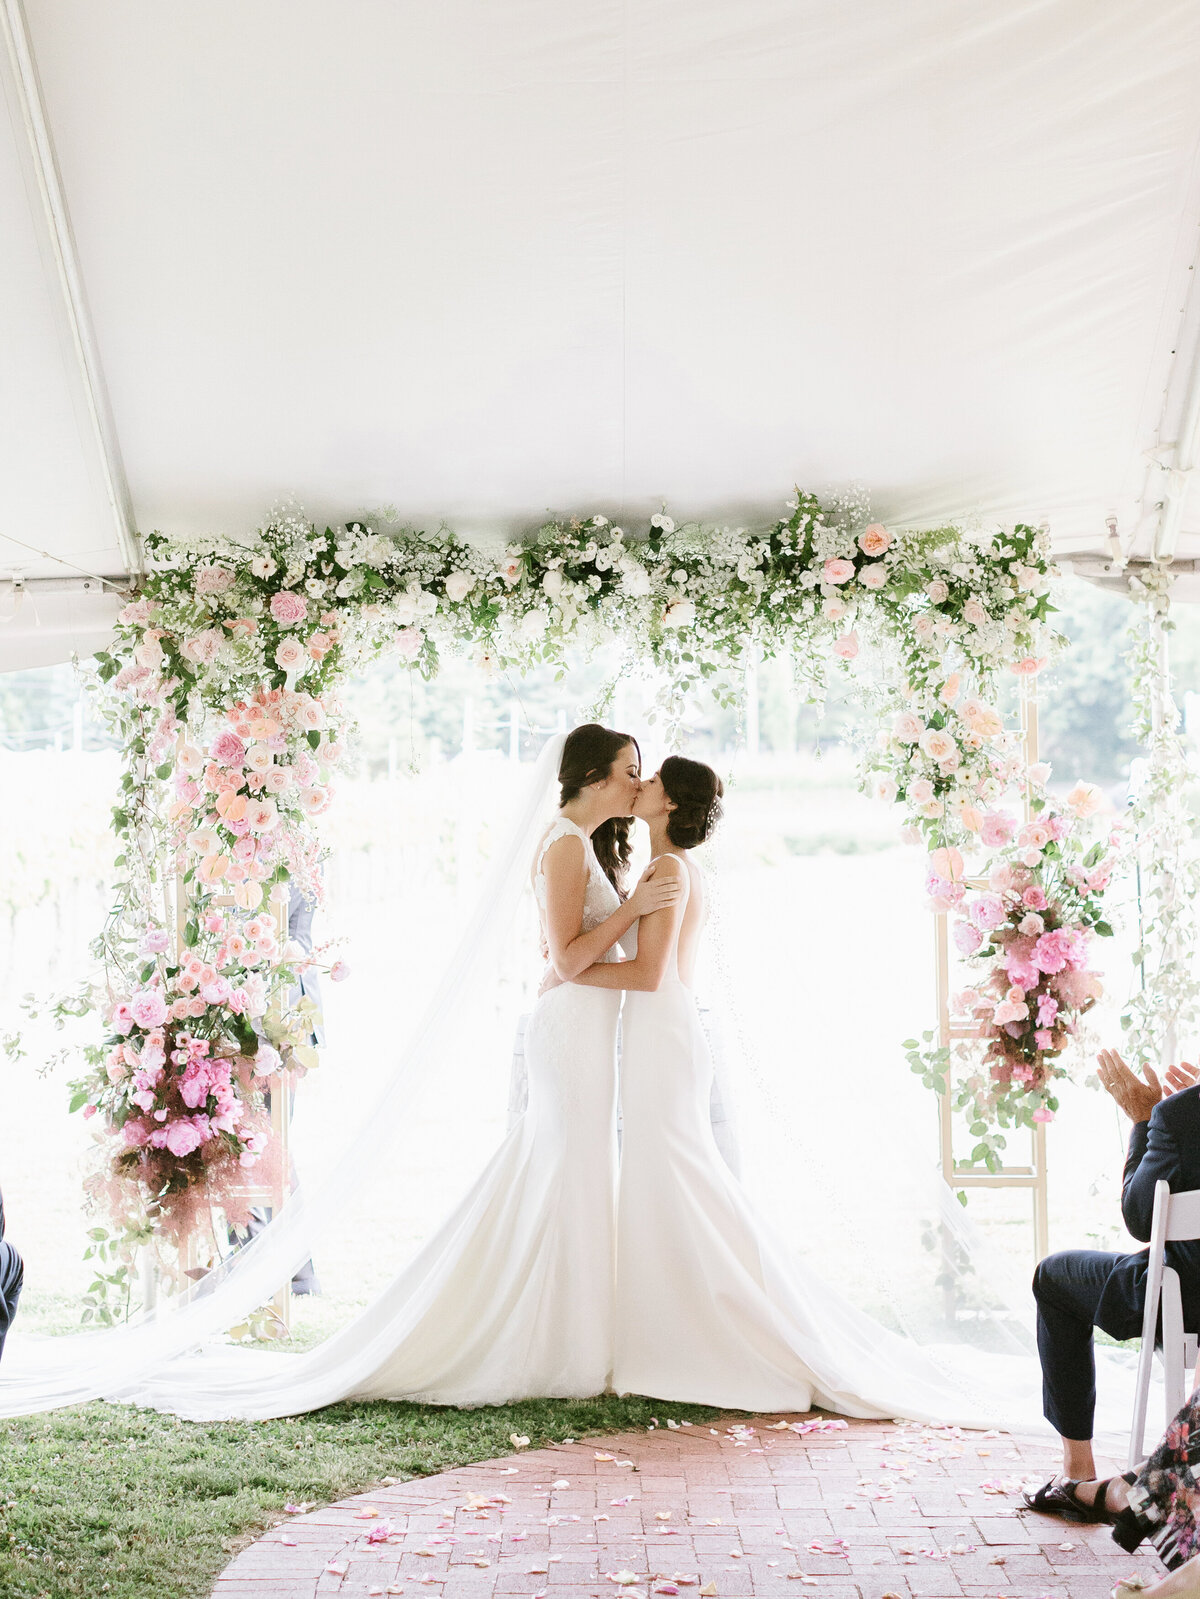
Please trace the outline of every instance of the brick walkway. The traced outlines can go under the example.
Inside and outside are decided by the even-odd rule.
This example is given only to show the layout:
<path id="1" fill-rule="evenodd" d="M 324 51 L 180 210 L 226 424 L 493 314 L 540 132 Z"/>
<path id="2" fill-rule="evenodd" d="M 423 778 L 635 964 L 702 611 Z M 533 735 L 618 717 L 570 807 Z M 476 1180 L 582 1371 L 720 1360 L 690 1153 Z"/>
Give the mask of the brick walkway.
<path id="1" fill-rule="evenodd" d="M 667 1407 L 659 1429 L 529 1451 L 442 1475 L 392 1485 L 324 1509 L 296 1513 L 236 1557 L 213 1589 L 216 1599 L 352 1599 L 402 1594 L 433 1599 L 567 1599 L 574 1595 L 630 1599 L 676 1594 L 741 1599 L 768 1594 L 812 1594 L 815 1599 L 1106 1599 L 1117 1579 L 1134 1572 L 1153 1581 L 1163 1570 L 1148 1547 L 1132 1557 L 1121 1553 L 1103 1527 L 1079 1527 L 1017 1511 L 1020 1484 L 1044 1481 L 1056 1463 L 1049 1442 L 915 1425 L 769 1417 L 708 1427 L 673 1425 Z"/>

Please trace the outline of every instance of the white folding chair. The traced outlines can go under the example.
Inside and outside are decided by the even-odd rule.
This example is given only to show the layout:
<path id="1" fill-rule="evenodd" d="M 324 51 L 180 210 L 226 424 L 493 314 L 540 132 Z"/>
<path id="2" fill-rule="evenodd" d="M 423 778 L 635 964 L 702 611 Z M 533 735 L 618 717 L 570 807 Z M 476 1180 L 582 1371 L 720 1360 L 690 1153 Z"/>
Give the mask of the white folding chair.
<path id="1" fill-rule="evenodd" d="M 1145 1430 L 1151 1373 L 1161 1304 L 1162 1347 L 1161 1354 L 1164 1373 L 1165 1427 L 1181 1409 L 1187 1396 L 1186 1372 L 1197 1367 L 1197 1335 L 1184 1331 L 1179 1277 L 1165 1261 L 1166 1243 L 1200 1240 L 1200 1190 L 1172 1193 L 1166 1180 L 1157 1181 L 1155 1188 L 1145 1305 L 1128 1465 L 1133 1470 L 1145 1460 Z"/>

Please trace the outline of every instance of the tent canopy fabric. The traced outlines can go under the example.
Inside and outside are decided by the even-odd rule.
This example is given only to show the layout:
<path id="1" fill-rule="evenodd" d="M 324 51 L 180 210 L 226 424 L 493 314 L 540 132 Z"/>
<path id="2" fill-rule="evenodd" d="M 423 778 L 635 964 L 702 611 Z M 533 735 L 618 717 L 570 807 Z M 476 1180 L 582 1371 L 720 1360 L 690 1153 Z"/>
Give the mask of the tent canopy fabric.
<path id="1" fill-rule="evenodd" d="M 1151 550 L 1169 504 L 1181 554 L 1200 547 L 1200 492 L 1189 488 L 1200 295 L 1189 294 L 1200 242 L 1200 10 L 1189 0 L 1026 0 L 1006 6 L 949 0 L 592 0 L 447 0 L 437 7 L 404 0 L 212 0 L 198 8 L 135 0 L 0 0 L 7 41 L 0 65 L 10 117 L 0 125 L 0 339 L 0 602 L 8 575 L 121 574 L 138 564 L 135 531 L 249 529 L 286 496 L 322 519 L 391 506 L 405 519 L 483 533 L 529 525 L 551 510 L 737 518 L 771 515 L 795 482 L 820 492 L 862 483 L 882 519 L 919 524 L 956 518 L 1048 520 L 1061 550 L 1102 550 L 1110 516 L 1126 549 Z M 32 613 L 0 622 L 8 665 Z"/>

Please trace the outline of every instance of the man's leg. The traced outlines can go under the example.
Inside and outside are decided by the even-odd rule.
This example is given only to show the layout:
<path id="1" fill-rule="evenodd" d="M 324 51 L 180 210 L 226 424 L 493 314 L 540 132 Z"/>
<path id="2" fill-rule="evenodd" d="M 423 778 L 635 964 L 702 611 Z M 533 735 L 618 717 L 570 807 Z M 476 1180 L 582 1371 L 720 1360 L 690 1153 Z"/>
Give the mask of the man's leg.
<path id="1" fill-rule="evenodd" d="M 1063 1440 L 1063 1475 L 1072 1480 L 1093 1480 L 1096 1473 L 1092 1444 L 1096 1395 L 1093 1333 L 1097 1311 L 1106 1284 L 1121 1256 L 1104 1252 L 1077 1250 L 1052 1254 L 1040 1262 L 1034 1273 L 1033 1289 L 1037 1305 L 1037 1341 L 1042 1368 L 1044 1415 Z"/>

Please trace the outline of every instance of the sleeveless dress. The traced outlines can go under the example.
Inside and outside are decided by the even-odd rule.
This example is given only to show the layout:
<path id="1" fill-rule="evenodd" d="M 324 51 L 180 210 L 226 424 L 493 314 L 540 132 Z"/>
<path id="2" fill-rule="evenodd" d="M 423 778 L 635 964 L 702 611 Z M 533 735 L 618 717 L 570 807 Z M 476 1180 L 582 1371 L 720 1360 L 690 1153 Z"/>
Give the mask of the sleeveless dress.
<path id="1" fill-rule="evenodd" d="M 944 1415 L 948 1395 L 942 1373 L 902 1340 L 850 1306 L 773 1237 L 717 1148 L 709 1112 L 713 1065 L 693 994 L 678 975 L 678 935 L 658 991 L 627 991 L 622 1018 L 621 1079 L 622 1136 L 617 1235 L 617 1282 L 613 1390 L 750 1411 L 805 1411 L 815 1404 L 844 1415 L 869 1417 Z M 685 907 L 691 884 L 684 869 Z"/>
<path id="2" fill-rule="evenodd" d="M 503 1403 L 529 1397 L 590 1397 L 609 1388 L 613 1331 L 616 1152 L 616 1037 L 621 994 L 564 983 L 537 1000 L 527 1028 L 528 1106 L 469 1192 L 435 1234 L 366 1311 L 310 1353 L 212 1349 L 171 1363 L 115 1398 L 169 1410 L 190 1419 L 267 1418 L 304 1412 L 342 1400 L 394 1399 L 463 1406 Z M 546 899 L 543 859 L 551 842 L 570 833 L 583 839 L 588 874 L 582 928 L 586 932 L 605 920 L 621 903 L 582 829 L 560 817 L 544 837 L 535 862 L 535 893 L 544 924 Z"/>

